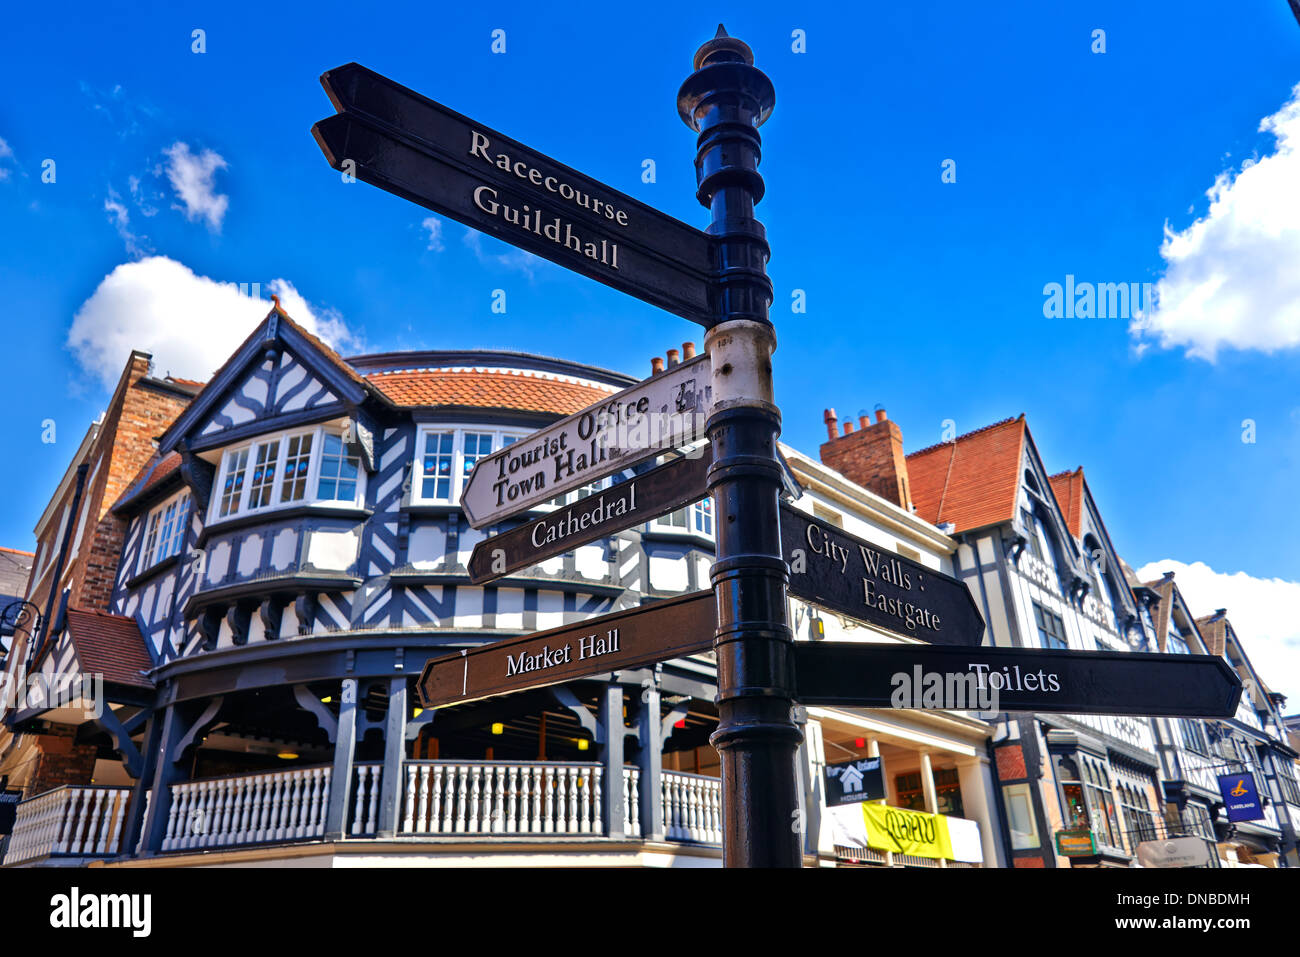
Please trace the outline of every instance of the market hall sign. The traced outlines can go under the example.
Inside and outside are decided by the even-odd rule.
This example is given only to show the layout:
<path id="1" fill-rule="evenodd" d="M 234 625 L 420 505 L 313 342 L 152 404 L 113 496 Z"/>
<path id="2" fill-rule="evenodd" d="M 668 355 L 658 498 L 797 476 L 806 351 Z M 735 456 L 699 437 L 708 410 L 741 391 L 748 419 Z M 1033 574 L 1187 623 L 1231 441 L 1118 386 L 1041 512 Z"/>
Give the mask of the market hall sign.
<path id="1" fill-rule="evenodd" d="M 435 708 L 560 683 L 712 650 L 716 621 L 714 592 L 707 590 L 593 618 L 577 624 L 489 644 L 427 661 L 417 685 L 423 708 Z"/>
<path id="2" fill-rule="evenodd" d="M 789 592 L 792 596 L 893 633 L 935 644 L 978 646 L 983 640 L 984 623 L 968 588 L 956 579 L 812 518 L 805 513 L 783 504 L 780 512 L 783 553 L 790 568 Z"/>
<path id="3" fill-rule="evenodd" d="M 474 549 L 468 564 L 469 578 L 474 585 L 484 583 L 617 533 L 629 527 L 647 522 L 707 496 L 707 474 L 711 459 L 706 453 L 693 458 L 685 457 L 586 497 L 528 523 L 479 542 Z"/>
<path id="4" fill-rule="evenodd" d="M 312 133 L 333 168 L 683 317 L 709 326 L 715 321 L 710 279 L 715 269 L 714 243 L 706 233 L 660 212 L 354 62 L 323 73 L 321 82 L 339 114 L 314 124 Z"/>

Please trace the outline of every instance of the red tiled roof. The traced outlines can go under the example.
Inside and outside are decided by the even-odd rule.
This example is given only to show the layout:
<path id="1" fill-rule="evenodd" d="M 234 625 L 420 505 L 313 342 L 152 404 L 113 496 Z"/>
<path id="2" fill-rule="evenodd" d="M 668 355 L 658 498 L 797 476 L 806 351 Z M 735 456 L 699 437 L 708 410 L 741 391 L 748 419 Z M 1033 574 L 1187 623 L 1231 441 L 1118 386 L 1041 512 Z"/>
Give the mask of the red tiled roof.
<path id="1" fill-rule="evenodd" d="M 105 681 L 151 689 L 154 685 L 140 672 L 146 672 L 154 666 L 136 622 L 130 618 L 98 612 L 67 608 L 67 631 L 83 672 L 103 674 Z"/>
<path id="2" fill-rule="evenodd" d="M 27 551 L 0 546 L 0 552 L 30 557 L 34 557 L 34 552 Z"/>
<path id="3" fill-rule="evenodd" d="M 609 397 L 615 390 L 513 370 L 468 370 L 423 369 L 371 373 L 366 378 L 397 406 L 472 406 L 568 415 Z"/>
<path id="4" fill-rule="evenodd" d="M 906 457 L 912 499 L 920 516 L 933 524 L 952 522 L 959 532 L 1013 519 L 1019 476 L 1019 469 L 1027 427 L 1023 414 L 987 426 L 952 440 L 912 453 Z"/>
<path id="5" fill-rule="evenodd" d="M 179 469 L 182 459 L 179 452 L 174 451 L 162 458 L 156 452 L 142 468 L 125 492 L 112 507 L 113 511 L 120 508 L 136 497 L 145 493 Z"/>
<path id="6" fill-rule="evenodd" d="M 1077 539 L 1081 534 L 1082 505 L 1084 496 L 1084 485 L 1083 470 L 1080 466 L 1076 471 L 1066 471 L 1050 477 L 1051 486 L 1072 535 Z"/>

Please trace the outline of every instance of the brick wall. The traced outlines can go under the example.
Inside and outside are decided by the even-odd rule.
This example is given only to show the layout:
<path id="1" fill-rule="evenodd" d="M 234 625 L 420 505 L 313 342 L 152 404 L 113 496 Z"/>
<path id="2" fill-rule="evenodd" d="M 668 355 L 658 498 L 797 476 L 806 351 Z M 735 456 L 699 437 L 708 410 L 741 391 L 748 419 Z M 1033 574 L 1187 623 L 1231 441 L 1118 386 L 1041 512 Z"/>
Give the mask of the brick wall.
<path id="1" fill-rule="evenodd" d="M 150 356 L 135 351 L 127 365 L 95 439 L 85 458 L 89 466 L 79 514 L 70 518 L 75 543 L 76 524 L 84 513 L 88 519 L 76 552 L 69 555 L 63 575 L 65 586 L 71 589 L 70 606 L 89 610 L 108 611 L 128 524 L 109 511 L 155 453 L 154 442 L 190 403 L 190 396 L 176 392 L 149 379 Z M 55 556 L 60 545 L 57 519 L 71 499 L 76 487 L 71 486 L 55 512 L 44 540 Z M 53 579 L 48 574 L 35 600 L 42 609 Z"/>
<path id="2" fill-rule="evenodd" d="M 910 489 L 901 428 L 886 416 L 884 410 L 877 410 L 877 421 L 871 424 L 865 415 L 859 419 L 860 429 L 833 436 L 836 421 L 833 410 L 826 410 L 826 421 L 832 437 L 819 448 L 822 463 L 839 472 L 851 481 L 906 509 L 911 510 Z M 852 429 L 852 423 L 846 423 L 846 429 Z"/>
<path id="3" fill-rule="evenodd" d="M 64 785 L 89 785 L 93 774 L 97 750 L 94 745 L 80 745 L 73 743 L 75 730 L 71 728 L 55 727 L 49 733 L 35 736 L 39 753 L 36 770 L 31 780 L 29 795 L 34 796 Z"/>

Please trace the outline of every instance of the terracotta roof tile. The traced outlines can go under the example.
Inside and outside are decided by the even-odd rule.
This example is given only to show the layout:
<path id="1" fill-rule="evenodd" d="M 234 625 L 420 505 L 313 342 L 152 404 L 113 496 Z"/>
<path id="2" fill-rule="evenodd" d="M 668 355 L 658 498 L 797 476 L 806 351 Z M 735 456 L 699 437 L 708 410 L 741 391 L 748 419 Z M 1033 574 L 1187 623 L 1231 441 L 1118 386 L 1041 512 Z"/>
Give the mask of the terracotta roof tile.
<path id="1" fill-rule="evenodd" d="M 990 425 L 954 439 L 907 455 L 907 466 L 912 498 L 920 516 L 933 524 L 952 522 L 959 532 L 1013 519 L 1026 426 L 1023 414 Z"/>
<path id="2" fill-rule="evenodd" d="M 67 608 L 67 632 L 72 643 L 82 670 L 88 673 L 103 674 L 105 681 L 151 689 L 154 684 L 140 672 L 146 672 L 155 667 L 136 623 L 132 618 L 98 612 Z"/>
<path id="3" fill-rule="evenodd" d="M 1227 620 L 1221 613 L 1217 613 L 1194 619 L 1195 623 L 1207 647 L 1207 651 L 1211 654 L 1223 656 L 1226 652 Z"/>
<path id="4" fill-rule="evenodd" d="M 609 397 L 616 390 L 515 370 L 477 370 L 420 369 L 370 373 L 366 378 L 397 406 L 435 407 L 440 406 L 471 406 L 568 415 Z"/>
<path id="5" fill-rule="evenodd" d="M 142 468 L 125 492 L 112 507 L 115 512 L 137 497 L 144 494 L 149 490 L 177 471 L 180 467 L 182 459 L 179 452 L 174 451 L 165 456 L 155 453 Z"/>
<path id="6" fill-rule="evenodd" d="M 1066 471 L 1050 477 L 1051 486 L 1071 533 L 1077 540 L 1081 535 L 1081 527 L 1082 505 L 1084 497 L 1084 487 L 1083 470 L 1081 466 L 1075 471 Z"/>

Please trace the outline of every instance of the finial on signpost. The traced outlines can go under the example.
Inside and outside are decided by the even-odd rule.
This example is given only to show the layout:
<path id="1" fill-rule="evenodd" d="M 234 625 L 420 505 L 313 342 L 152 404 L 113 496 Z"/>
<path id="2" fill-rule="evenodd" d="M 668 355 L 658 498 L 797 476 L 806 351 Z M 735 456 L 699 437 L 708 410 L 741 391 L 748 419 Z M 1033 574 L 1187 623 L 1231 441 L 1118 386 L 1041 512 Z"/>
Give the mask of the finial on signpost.
<path id="1" fill-rule="evenodd" d="M 729 36 L 723 25 L 719 24 L 715 37 L 702 45 L 697 51 L 694 58 L 694 69 L 699 70 L 704 66 L 719 62 L 738 61 L 752 66 L 754 59 L 751 48 L 741 40 Z"/>

